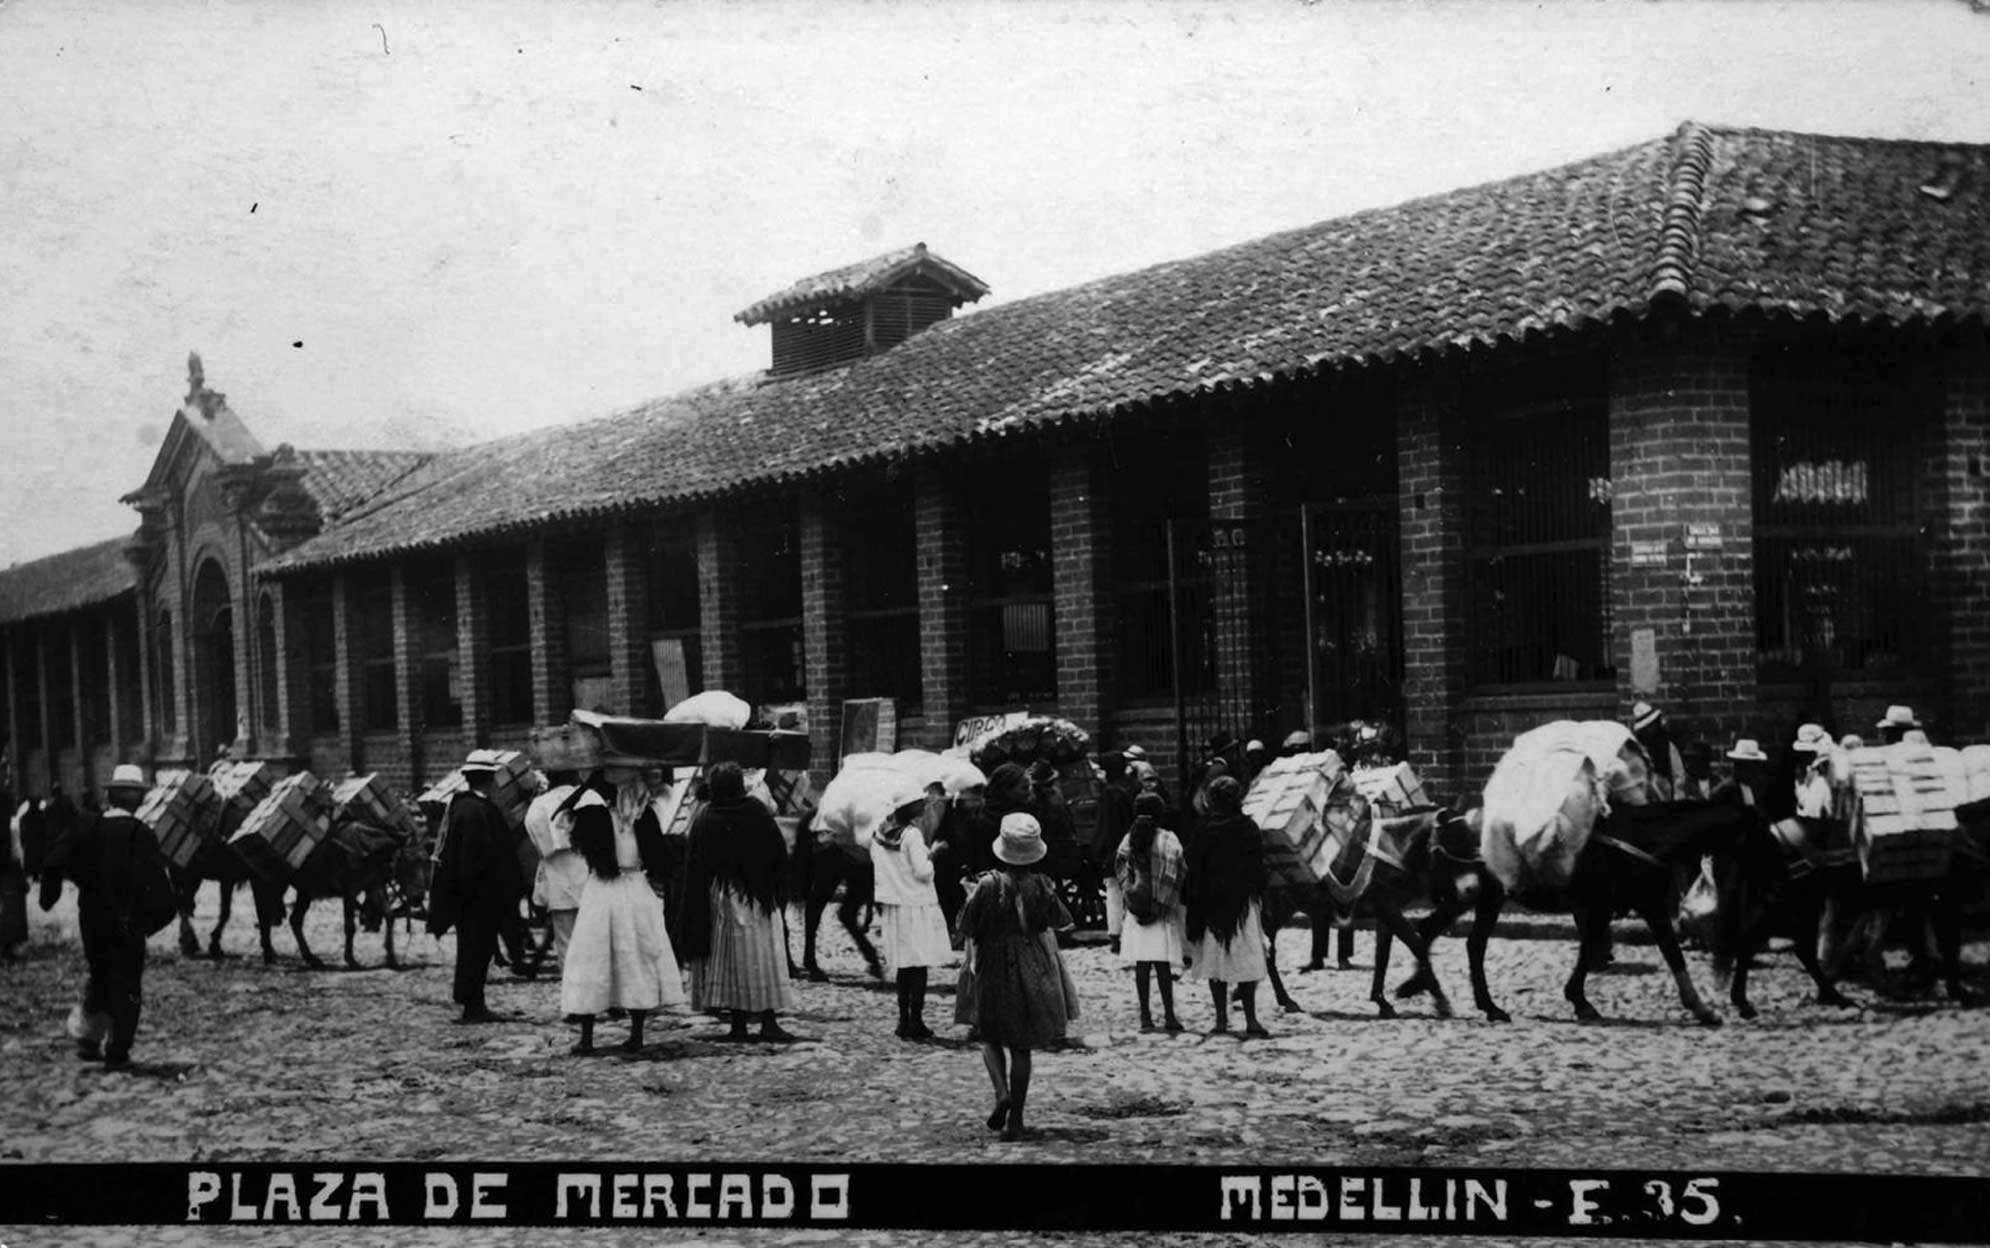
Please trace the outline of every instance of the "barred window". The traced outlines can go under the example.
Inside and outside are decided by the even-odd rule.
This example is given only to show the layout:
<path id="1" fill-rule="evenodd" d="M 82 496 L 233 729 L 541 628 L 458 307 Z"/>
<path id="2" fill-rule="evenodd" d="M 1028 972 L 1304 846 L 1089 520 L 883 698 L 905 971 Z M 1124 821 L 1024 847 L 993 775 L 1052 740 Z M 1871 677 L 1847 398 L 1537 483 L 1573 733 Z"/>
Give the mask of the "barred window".
<path id="1" fill-rule="evenodd" d="M 849 648 L 849 686 L 853 697 L 890 697 L 897 701 L 900 715 L 917 712 L 922 695 L 922 651 L 919 627 L 919 591 L 915 502 L 909 486 L 901 484 L 835 498 L 844 536 Z"/>
<path id="2" fill-rule="evenodd" d="M 1910 675 L 1925 655 L 1923 557 L 1920 535 L 1919 465 L 1926 434 L 1940 401 L 1926 374 L 1896 355 L 1859 351 L 1787 348 L 1767 351 L 1756 360 L 1751 379 L 1758 667 L 1762 680 L 1794 679 L 1807 658 L 1833 671 L 1883 677 Z"/>
<path id="3" fill-rule="evenodd" d="M 1466 522 L 1472 678 L 1481 686 L 1608 680 L 1615 676 L 1610 642 L 1609 551 L 1612 533 L 1607 391 L 1601 366 L 1558 362 L 1554 369 L 1507 378 L 1483 388 L 1466 414 L 1467 509 Z"/>
<path id="4" fill-rule="evenodd" d="M 1179 623 L 1185 695 L 1205 693 L 1214 687 L 1214 650 L 1209 643 L 1212 624 L 1209 592 L 1199 575 L 1184 575 L 1176 587 L 1183 619 L 1176 620 L 1170 604 L 1169 528 L 1187 521 L 1192 528 L 1208 519 L 1208 454 L 1206 438 L 1199 430 L 1168 434 L 1145 434 L 1115 443 L 1110 462 L 1111 563 L 1118 632 L 1117 679 L 1122 698 L 1132 703 L 1173 697 L 1176 627 Z M 1177 533 L 1177 561 L 1189 572 L 1185 534 Z"/>
<path id="5" fill-rule="evenodd" d="M 646 631 L 652 645 L 649 681 L 652 699 L 663 710 L 676 691 L 664 689 L 654 656 L 656 642 L 674 643 L 683 657 L 685 685 L 681 692 L 687 695 L 702 688 L 702 663 L 701 598 L 695 524 L 689 516 L 679 515 L 660 518 L 651 533 L 647 554 L 648 573 L 645 602 Z"/>
<path id="6" fill-rule="evenodd" d="M 968 544 L 970 697 L 975 706 L 1010 707 L 1053 701 L 1057 695 L 1054 634 L 1054 591 L 1048 461 L 1040 454 L 968 467 L 963 510 Z"/>
<path id="7" fill-rule="evenodd" d="M 548 550 L 548 575 L 553 579 L 557 600 L 563 613 L 566 650 L 574 706 L 578 709 L 607 712 L 628 709 L 610 705 L 611 652 L 608 629 L 608 592 L 605 543 L 598 538 L 564 544 Z"/>
<path id="8" fill-rule="evenodd" d="M 488 561 L 482 587 L 485 616 L 489 630 L 490 684 L 493 723 L 504 727 L 532 723 L 534 715 L 530 614 L 527 575 L 522 551 L 514 549 L 494 554 Z"/>
<path id="9" fill-rule="evenodd" d="M 454 566 L 449 559 L 415 562 L 403 571 L 413 625 L 422 723 L 425 728 L 455 728 L 463 723 Z"/>
<path id="10" fill-rule="evenodd" d="M 756 503 L 736 519 L 742 528 L 739 552 L 742 567 L 740 628 L 744 674 L 743 696 L 755 704 L 799 701 L 806 697 L 799 529 L 796 501 L 789 499 Z"/>
<path id="11" fill-rule="evenodd" d="M 337 661 L 334 600 L 331 582 L 323 580 L 303 590 L 300 614 L 302 622 L 302 657 L 306 680 L 310 731 L 315 734 L 335 732 L 340 726 L 337 692 Z"/>
<path id="12" fill-rule="evenodd" d="M 355 655 L 361 678 L 361 722 L 365 731 L 388 731 L 400 725 L 396 685 L 391 581 L 383 571 L 355 583 L 349 597 L 352 607 Z"/>

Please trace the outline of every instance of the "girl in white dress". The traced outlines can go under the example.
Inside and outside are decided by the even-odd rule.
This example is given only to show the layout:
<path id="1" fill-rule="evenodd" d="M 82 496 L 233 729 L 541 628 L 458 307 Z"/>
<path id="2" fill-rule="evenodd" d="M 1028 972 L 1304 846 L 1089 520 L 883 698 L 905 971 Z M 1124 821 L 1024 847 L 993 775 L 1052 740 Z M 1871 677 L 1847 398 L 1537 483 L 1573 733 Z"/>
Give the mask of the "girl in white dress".
<path id="1" fill-rule="evenodd" d="M 1149 982 L 1158 977 L 1166 1031 L 1177 1032 L 1184 1029 L 1175 1012 L 1172 970 L 1184 961 L 1186 947 L 1182 885 L 1185 874 L 1184 850 L 1174 833 L 1157 825 L 1166 814 L 1166 803 L 1155 793 L 1142 793 L 1133 804 L 1134 816 L 1130 829 L 1118 848 L 1113 871 L 1128 909 L 1121 936 L 1120 960 L 1134 966 L 1142 1031 L 1154 1031 Z"/>
<path id="2" fill-rule="evenodd" d="M 582 1056 L 592 1052 L 595 1016 L 616 1008 L 628 1012 L 631 1033 L 622 1048 L 633 1053 L 642 1047 L 646 1014 L 659 1008 L 683 1005 L 686 994 L 667 930 L 664 906 L 648 883 L 635 820 L 620 818 L 603 797 L 598 781 L 580 790 L 572 805 L 572 845 L 586 860 L 591 874 L 582 891 L 571 944 L 563 969 L 561 1001 L 564 1015 L 580 1024 L 581 1035 L 572 1052 Z M 648 803 L 617 803 L 640 811 Z"/>
<path id="3" fill-rule="evenodd" d="M 922 1020 L 929 968 L 943 964 L 951 953 L 951 943 L 934 884 L 935 873 L 927 843 L 916 821 L 927 809 L 926 795 L 908 786 L 892 815 L 874 833 L 869 852 L 874 871 L 876 897 L 882 922 L 881 950 L 886 964 L 896 978 L 900 1021 L 895 1034 L 901 1039 L 924 1040 L 934 1035 Z"/>

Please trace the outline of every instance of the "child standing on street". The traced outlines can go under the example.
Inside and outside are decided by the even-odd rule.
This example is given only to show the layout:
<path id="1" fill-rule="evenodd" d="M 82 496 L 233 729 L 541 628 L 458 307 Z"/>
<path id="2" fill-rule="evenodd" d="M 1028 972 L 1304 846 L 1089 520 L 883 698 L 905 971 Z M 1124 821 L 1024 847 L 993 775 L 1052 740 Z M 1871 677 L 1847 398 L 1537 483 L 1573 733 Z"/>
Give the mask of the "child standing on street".
<path id="1" fill-rule="evenodd" d="M 597 783 L 578 789 L 571 801 L 571 845 L 588 865 L 589 877 L 582 889 L 571 942 L 562 969 L 562 1012 L 580 1026 L 580 1038 L 571 1051 L 580 1057 L 594 1052 L 593 1035 L 596 1016 L 614 1010 L 627 1011 L 631 1033 L 622 1048 L 631 1053 L 643 1049 L 646 1015 L 660 1008 L 681 1005 L 687 997 L 668 934 L 665 908 L 650 887 L 634 821 L 618 818 Z"/>
<path id="2" fill-rule="evenodd" d="M 934 884 L 935 872 L 924 834 L 915 823 L 928 807 L 925 795 L 909 784 L 893 797 L 897 807 L 875 833 L 869 850 L 875 878 L 875 895 L 880 911 L 883 932 L 882 955 L 897 982 L 899 1021 L 895 1034 L 903 1040 L 925 1040 L 934 1035 L 922 1020 L 929 968 L 943 964 L 952 948 Z"/>
<path id="3" fill-rule="evenodd" d="M 1165 803 L 1157 794 L 1143 793 L 1133 802 L 1133 822 L 1117 852 L 1113 871 L 1126 905 L 1126 920 L 1121 937 L 1120 961 L 1134 966 L 1142 1032 L 1155 1030 L 1151 1009 L 1150 980 L 1157 978 L 1167 1032 L 1184 1030 L 1175 1013 L 1172 968 L 1183 961 L 1185 952 L 1184 913 L 1181 896 L 1185 862 L 1182 847 L 1174 833 L 1158 826 L 1157 820 L 1166 813 Z"/>

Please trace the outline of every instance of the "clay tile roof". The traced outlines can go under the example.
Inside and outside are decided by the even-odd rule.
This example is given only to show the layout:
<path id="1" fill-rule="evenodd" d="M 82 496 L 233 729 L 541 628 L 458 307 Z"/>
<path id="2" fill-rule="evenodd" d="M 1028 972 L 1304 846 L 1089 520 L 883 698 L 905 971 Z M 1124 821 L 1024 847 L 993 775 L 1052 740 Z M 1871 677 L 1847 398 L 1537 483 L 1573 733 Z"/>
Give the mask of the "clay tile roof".
<path id="1" fill-rule="evenodd" d="M 912 275 L 930 277 L 948 288 L 959 302 L 974 302 L 989 293 L 989 287 L 971 274 L 927 250 L 923 242 L 861 262 L 809 277 L 757 302 L 735 315 L 735 320 L 750 326 L 775 320 L 784 314 L 806 311 L 820 305 L 856 298 L 887 288 Z"/>
<path id="2" fill-rule="evenodd" d="M 0 623 L 14 623 L 107 603 L 135 589 L 135 573 L 123 554 L 131 539 L 127 536 L 41 558 L 0 571 Z"/>
<path id="3" fill-rule="evenodd" d="M 1344 217 L 943 321 L 889 350 L 837 369 L 761 385 L 710 386 L 613 415 L 437 456 L 343 522 L 264 566 L 275 572 L 374 558 L 567 520 L 682 503 L 1111 413 L 1172 397 L 1583 329 L 1671 304 L 1692 313 L 1724 309 L 1902 324 L 1985 318 L 1990 312 L 1990 148 L 1710 128 L 1689 123 L 1671 136 L 1549 170 Z"/>
<path id="4" fill-rule="evenodd" d="M 433 457 L 433 453 L 394 451 L 331 451 L 295 451 L 296 460 L 306 470 L 301 484 L 318 506 L 324 523 L 331 524 L 377 496 Z"/>

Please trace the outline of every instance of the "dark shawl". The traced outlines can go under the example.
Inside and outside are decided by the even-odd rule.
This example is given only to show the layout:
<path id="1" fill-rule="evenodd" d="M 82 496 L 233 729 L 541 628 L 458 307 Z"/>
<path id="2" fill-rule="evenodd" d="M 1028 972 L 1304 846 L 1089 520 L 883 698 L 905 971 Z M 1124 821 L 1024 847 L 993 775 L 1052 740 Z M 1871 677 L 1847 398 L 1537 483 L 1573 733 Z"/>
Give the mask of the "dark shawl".
<path id="1" fill-rule="evenodd" d="M 673 942 L 680 958 L 701 959 L 710 956 L 713 915 L 710 900 L 711 885 L 717 882 L 769 914 L 785 908 L 788 866 L 785 842 L 773 817 L 757 799 L 745 796 L 729 801 L 712 801 L 697 815 L 688 835 L 685 887 Z"/>
<path id="2" fill-rule="evenodd" d="M 1204 820 L 1187 852 L 1186 906 L 1187 934 L 1191 941 L 1199 940 L 1205 931 L 1226 943 L 1236 934 L 1251 903 L 1261 897 L 1267 885 L 1262 832 L 1252 820 L 1242 814 L 1217 813 Z"/>
<path id="3" fill-rule="evenodd" d="M 993 855 L 993 845 L 999 833 L 999 824 L 992 819 L 985 805 L 971 810 L 957 803 L 950 803 L 935 833 L 934 850 L 946 849 L 942 859 L 946 873 L 953 878 L 971 878 L 999 865 Z"/>
<path id="4" fill-rule="evenodd" d="M 501 914 L 516 903 L 524 889 L 514 830 L 491 800 L 473 791 L 458 794 L 448 809 L 443 842 L 431 885 L 430 931 L 436 935 L 446 932 L 463 912 L 471 911 L 484 915 Z"/>

